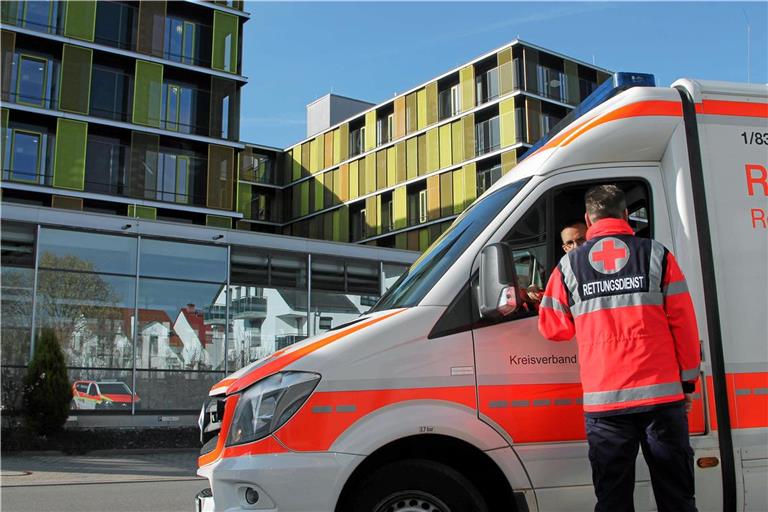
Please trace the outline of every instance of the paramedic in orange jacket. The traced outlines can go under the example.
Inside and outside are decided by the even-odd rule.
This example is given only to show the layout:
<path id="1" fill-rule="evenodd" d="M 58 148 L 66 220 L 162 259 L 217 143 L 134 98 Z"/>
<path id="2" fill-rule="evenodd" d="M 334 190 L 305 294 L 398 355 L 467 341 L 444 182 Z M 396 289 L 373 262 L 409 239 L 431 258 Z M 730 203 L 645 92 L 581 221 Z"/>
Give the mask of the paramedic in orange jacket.
<path id="1" fill-rule="evenodd" d="M 591 188 L 585 195 L 587 231 L 587 243 L 564 256 L 550 277 L 539 311 L 539 331 L 552 341 L 565 341 L 577 337 L 587 437 L 597 504 L 595 510 L 601 512 L 633 511 L 633 496 L 637 451 L 640 446 L 650 469 L 652 484 L 659 512 L 695 512 L 693 458 L 688 436 L 687 412 L 699 373 L 700 351 L 696 318 L 684 277 L 673 255 L 659 242 L 635 237 L 630 225 L 623 191 L 615 185 L 604 185 Z"/>

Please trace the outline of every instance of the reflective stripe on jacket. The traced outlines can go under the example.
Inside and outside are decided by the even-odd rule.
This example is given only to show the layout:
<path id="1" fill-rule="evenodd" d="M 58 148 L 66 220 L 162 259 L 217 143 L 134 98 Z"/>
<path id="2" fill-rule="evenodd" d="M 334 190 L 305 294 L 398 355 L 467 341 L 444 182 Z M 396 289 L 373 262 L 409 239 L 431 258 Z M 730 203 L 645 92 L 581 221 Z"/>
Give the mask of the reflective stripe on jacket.
<path id="1" fill-rule="evenodd" d="M 566 341 L 577 336 L 581 380 L 584 393 L 583 403 L 585 412 L 603 413 L 683 400 L 682 382 L 696 382 L 699 374 L 700 354 L 698 331 L 693 305 L 682 273 L 673 255 L 661 244 L 652 240 L 635 237 L 629 224 L 621 219 L 602 219 L 591 226 L 587 234 L 587 242 L 578 249 L 565 255 L 550 277 L 539 311 L 539 330 L 544 337 L 554 341 Z"/>

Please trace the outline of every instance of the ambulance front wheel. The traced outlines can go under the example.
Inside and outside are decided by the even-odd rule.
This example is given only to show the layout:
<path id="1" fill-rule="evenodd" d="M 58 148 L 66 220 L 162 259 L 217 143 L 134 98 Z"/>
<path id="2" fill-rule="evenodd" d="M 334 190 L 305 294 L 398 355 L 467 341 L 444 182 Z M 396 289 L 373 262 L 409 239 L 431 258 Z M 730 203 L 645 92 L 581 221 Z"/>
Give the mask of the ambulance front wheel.
<path id="1" fill-rule="evenodd" d="M 475 486 L 459 472 L 447 465 L 427 460 L 409 460 L 392 463 L 375 471 L 363 481 L 356 490 L 345 512 L 488 512 L 487 505 Z"/>

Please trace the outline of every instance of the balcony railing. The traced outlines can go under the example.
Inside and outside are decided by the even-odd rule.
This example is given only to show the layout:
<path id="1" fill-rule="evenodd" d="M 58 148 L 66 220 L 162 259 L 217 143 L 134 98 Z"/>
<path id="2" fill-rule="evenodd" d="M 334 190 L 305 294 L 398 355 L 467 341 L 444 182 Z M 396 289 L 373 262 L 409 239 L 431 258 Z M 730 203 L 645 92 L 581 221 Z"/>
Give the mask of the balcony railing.
<path id="1" fill-rule="evenodd" d="M 475 131 L 476 142 L 475 149 L 478 156 L 492 152 L 500 148 L 500 126 L 499 115 L 476 124 Z"/>

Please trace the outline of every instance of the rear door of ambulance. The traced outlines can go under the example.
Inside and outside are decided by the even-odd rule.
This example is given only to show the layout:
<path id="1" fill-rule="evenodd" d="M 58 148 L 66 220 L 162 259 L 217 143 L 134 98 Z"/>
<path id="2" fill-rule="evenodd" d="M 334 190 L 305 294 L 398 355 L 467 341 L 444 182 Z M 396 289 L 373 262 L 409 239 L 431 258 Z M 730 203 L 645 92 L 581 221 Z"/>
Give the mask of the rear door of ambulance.
<path id="1" fill-rule="evenodd" d="M 682 80 L 672 85 L 681 90 L 687 103 L 686 124 L 688 147 L 704 296 L 697 301 L 699 315 L 706 314 L 707 332 L 701 335 L 709 339 L 710 359 L 707 380 L 709 424 L 718 433 L 723 469 L 724 508 L 748 511 L 768 511 L 768 355 L 768 86 Z M 727 449 L 731 442 L 733 446 L 733 459 Z M 700 159 L 695 153 L 699 145 Z"/>

